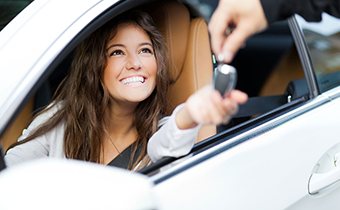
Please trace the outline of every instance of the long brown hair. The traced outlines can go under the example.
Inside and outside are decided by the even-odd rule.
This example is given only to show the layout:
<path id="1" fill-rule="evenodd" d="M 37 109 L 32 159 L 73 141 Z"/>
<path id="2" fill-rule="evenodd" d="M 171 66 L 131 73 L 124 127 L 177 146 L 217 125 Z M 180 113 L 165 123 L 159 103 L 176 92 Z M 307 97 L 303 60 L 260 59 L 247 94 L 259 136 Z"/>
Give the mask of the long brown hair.
<path id="1" fill-rule="evenodd" d="M 138 134 L 138 136 L 132 147 L 132 153 L 128 168 L 133 169 L 141 161 L 139 168 L 145 167 L 150 161 L 147 155 L 146 149 L 148 140 L 158 128 L 158 120 L 164 115 L 167 104 L 167 96 L 169 83 L 166 66 L 167 60 L 166 47 L 162 35 L 155 27 L 152 19 L 147 13 L 139 11 L 131 11 L 122 14 L 105 24 L 80 43 L 76 50 L 74 58 L 72 62 L 70 72 L 58 87 L 50 105 L 37 115 L 47 112 L 58 105 L 58 111 L 48 120 L 41 125 L 35 130 L 25 139 L 10 146 L 10 148 L 31 140 L 46 133 L 61 123 L 65 123 L 64 144 L 64 153 L 67 158 L 77 159 L 99 163 L 103 142 L 103 137 L 108 134 L 108 128 L 110 120 L 109 108 L 112 100 L 108 90 L 103 81 L 103 74 L 107 64 L 106 47 L 109 41 L 116 35 L 118 25 L 128 23 L 134 24 L 144 30 L 150 38 L 154 49 L 157 66 L 156 86 L 150 97 L 139 103 L 135 111 L 133 122 Z M 134 163 L 137 147 L 141 147 L 141 152 Z"/>

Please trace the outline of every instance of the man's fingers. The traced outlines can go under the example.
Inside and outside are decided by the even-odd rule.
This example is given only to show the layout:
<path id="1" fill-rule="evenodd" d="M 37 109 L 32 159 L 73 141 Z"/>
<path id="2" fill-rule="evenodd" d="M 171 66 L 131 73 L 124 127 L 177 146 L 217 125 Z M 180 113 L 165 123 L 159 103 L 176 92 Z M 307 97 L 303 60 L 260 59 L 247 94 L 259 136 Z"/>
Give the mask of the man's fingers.
<path id="1" fill-rule="evenodd" d="M 211 38 L 211 46 L 214 54 L 218 56 L 221 52 L 225 61 L 223 62 L 230 63 L 239 49 L 243 44 L 247 38 L 252 35 L 261 31 L 267 27 L 267 22 L 260 0 L 220 0 L 218 6 L 216 10 L 213 14 L 209 24 L 209 30 Z M 230 24 L 236 26 L 235 30 L 231 34 L 227 36 L 225 34 L 226 30 Z"/>
<path id="2" fill-rule="evenodd" d="M 210 22 L 209 23 L 208 28 L 211 38 L 211 47 L 214 54 L 217 55 L 222 51 L 223 42 L 224 42 L 226 36 L 225 32 L 229 25 L 230 20 L 231 21 L 229 17 L 225 15 L 225 12 L 217 10 L 216 11 L 211 18 Z"/>
<path id="3" fill-rule="evenodd" d="M 251 35 L 252 35 L 248 28 L 243 26 L 241 22 L 240 24 L 238 24 L 231 34 L 227 36 L 224 40 L 222 47 L 222 51 L 224 58 L 224 62 L 229 63 L 232 61 L 235 55 L 239 49 L 240 48 L 244 45 L 245 40 Z"/>

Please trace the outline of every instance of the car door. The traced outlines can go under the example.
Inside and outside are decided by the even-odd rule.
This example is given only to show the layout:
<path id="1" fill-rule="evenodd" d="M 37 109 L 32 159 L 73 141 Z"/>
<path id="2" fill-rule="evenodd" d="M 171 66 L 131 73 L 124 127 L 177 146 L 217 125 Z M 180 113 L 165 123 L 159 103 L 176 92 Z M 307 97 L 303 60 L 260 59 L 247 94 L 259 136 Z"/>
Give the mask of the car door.
<path id="1" fill-rule="evenodd" d="M 311 66 L 313 70 L 316 84 L 320 94 L 326 96 L 333 102 L 338 101 L 339 94 L 336 90 L 340 84 L 339 69 L 340 71 L 339 53 L 340 47 L 339 26 L 340 20 L 323 13 L 321 22 L 317 23 L 309 23 L 299 16 L 295 16 L 298 26 L 304 37 L 310 59 Z M 320 157 L 311 172 L 310 178 L 308 182 L 308 188 L 309 196 L 305 196 L 300 200 L 290 206 L 288 209 L 299 209 L 303 208 L 314 209 L 338 209 L 339 205 L 336 199 L 340 194 L 339 185 L 340 171 L 337 163 L 340 149 L 339 134 L 334 133 L 330 137 L 328 132 L 332 133 L 331 129 L 336 129 L 337 125 L 337 119 L 340 115 L 334 110 L 333 117 L 324 117 L 325 124 L 318 129 L 323 135 L 319 141 L 322 141 L 322 145 L 328 145 L 328 147 Z M 334 109 L 339 109 L 336 104 Z"/>
<path id="2" fill-rule="evenodd" d="M 289 24 L 305 75 L 304 85 L 295 85 L 295 94 L 302 89 L 308 89 L 308 94 L 303 102 L 285 109 L 276 110 L 252 119 L 245 123 L 225 131 L 195 147 L 190 155 L 179 160 L 171 167 L 165 163 L 155 174 L 150 173 L 150 178 L 155 184 L 154 191 L 167 209 L 332 209 L 340 209 L 340 204 L 338 200 L 340 193 L 338 185 L 340 177 L 337 165 L 340 149 L 340 132 L 338 128 L 340 124 L 340 80 L 338 76 L 337 59 L 339 48 L 336 40 L 326 43 L 320 37 L 320 33 L 315 39 L 315 29 L 313 36 L 308 36 L 307 31 L 303 28 L 304 24 L 300 18 L 293 17 L 289 20 Z M 322 23 L 315 28 L 334 26 Z M 288 101 L 286 106 L 298 100 Z M 330 36 L 322 36 L 327 40 Z"/>

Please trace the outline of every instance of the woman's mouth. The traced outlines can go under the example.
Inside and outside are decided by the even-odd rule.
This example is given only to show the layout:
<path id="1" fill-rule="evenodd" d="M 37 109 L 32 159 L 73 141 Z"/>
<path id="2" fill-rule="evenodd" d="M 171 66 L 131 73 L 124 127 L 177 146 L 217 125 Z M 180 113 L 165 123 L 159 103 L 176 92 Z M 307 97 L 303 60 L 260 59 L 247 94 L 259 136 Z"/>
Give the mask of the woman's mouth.
<path id="1" fill-rule="evenodd" d="M 141 84 L 145 82 L 145 78 L 141 76 L 135 76 L 133 77 L 125 78 L 120 81 L 122 83 L 125 85 L 134 85 Z"/>

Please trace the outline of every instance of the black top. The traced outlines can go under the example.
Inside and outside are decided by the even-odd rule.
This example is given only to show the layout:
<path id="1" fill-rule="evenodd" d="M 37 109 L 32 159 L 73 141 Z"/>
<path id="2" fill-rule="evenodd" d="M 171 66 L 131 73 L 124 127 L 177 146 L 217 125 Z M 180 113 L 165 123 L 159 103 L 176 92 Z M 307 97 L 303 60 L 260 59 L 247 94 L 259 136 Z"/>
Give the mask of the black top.
<path id="1" fill-rule="evenodd" d="M 128 147 L 111 161 L 108 165 L 127 169 L 128 166 L 130 161 L 133 147 L 133 144 L 132 144 Z M 135 154 L 133 162 L 134 164 L 141 152 L 141 148 L 142 147 L 138 146 Z"/>
<path id="2" fill-rule="evenodd" d="M 321 21 L 321 15 L 323 11 L 331 15 L 336 17 L 340 17 L 340 0 L 260 0 L 267 20 L 269 25 L 274 22 L 286 19 L 294 14 L 298 14 L 308 21 L 312 22 L 316 22 Z"/>

